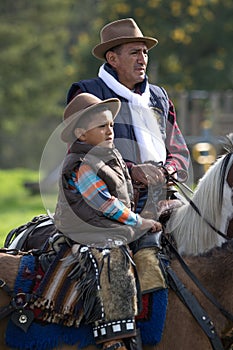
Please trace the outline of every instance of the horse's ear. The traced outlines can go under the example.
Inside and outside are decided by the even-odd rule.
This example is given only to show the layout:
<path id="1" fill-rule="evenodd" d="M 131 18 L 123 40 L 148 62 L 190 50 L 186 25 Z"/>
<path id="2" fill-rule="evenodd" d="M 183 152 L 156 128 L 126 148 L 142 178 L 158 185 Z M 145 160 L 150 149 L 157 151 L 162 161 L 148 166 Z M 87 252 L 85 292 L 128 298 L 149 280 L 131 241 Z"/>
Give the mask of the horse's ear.
<path id="1" fill-rule="evenodd" d="M 225 136 L 221 142 L 223 146 L 224 149 L 229 153 L 233 153 L 233 133 L 229 133 L 229 134 Z"/>

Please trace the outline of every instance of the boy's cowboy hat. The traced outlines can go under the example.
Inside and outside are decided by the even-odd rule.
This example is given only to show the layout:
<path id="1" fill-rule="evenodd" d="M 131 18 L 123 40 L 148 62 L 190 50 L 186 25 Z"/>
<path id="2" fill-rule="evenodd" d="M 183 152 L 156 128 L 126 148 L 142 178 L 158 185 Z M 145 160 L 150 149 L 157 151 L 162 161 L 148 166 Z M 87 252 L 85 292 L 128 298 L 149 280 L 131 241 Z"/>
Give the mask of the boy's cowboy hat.
<path id="1" fill-rule="evenodd" d="M 63 118 L 63 122 L 65 126 L 61 134 L 61 139 L 65 142 L 72 142 L 76 140 L 76 138 L 73 132 L 78 121 L 78 120 L 88 112 L 93 111 L 100 105 L 106 106 L 106 108 L 112 112 L 113 117 L 114 119 L 119 111 L 121 104 L 120 100 L 116 98 L 112 98 L 104 100 L 102 100 L 91 94 L 87 93 L 81 93 L 72 100 L 65 108 Z"/>
<path id="2" fill-rule="evenodd" d="M 144 42 L 149 50 L 158 43 L 158 40 L 154 38 L 144 36 L 134 20 L 131 18 L 125 18 L 127 19 L 118 20 L 110 23 L 103 27 L 100 34 L 101 43 L 95 46 L 92 51 L 92 54 L 96 57 L 100 59 L 105 59 L 105 53 L 112 48 L 121 44 L 133 42 Z"/>

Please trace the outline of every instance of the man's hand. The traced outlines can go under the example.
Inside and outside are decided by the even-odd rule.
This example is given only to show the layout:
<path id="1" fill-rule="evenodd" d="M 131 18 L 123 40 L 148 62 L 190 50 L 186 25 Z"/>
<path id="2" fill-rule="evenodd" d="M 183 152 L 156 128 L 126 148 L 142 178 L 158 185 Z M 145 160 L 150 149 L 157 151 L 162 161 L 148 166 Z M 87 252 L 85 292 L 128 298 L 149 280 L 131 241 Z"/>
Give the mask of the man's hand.
<path id="1" fill-rule="evenodd" d="M 148 219 L 142 218 L 142 223 L 140 227 L 141 230 L 145 230 L 153 232 L 157 232 L 162 230 L 162 226 L 161 223 L 152 219 Z"/>
<path id="2" fill-rule="evenodd" d="M 143 164 L 133 165 L 131 169 L 131 176 L 133 181 L 136 182 L 141 183 L 147 186 L 151 184 L 152 185 L 153 185 L 165 184 L 165 177 L 162 169 L 161 169 L 155 165 L 147 163 Z"/>

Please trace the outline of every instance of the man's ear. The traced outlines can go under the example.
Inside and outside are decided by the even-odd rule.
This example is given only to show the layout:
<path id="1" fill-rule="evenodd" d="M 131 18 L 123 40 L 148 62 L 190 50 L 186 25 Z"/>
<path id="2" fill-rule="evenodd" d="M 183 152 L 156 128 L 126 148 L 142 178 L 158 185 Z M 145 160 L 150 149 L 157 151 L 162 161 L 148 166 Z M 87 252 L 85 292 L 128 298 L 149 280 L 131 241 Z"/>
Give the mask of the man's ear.
<path id="1" fill-rule="evenodd" d="M 86 130 L 82 128 L 75 128 L 74 133 L 77 139 L 79 139 L 81 141 L 85 141 L 86 139 L 85 134 Z"/>
<path id="2" fill-rule="evenodd" d="M 109 64 L 114 68 L 115 68 L 116 64 L 116 60 L 117 56 L 115 52 L 112 51 L 108 51 L 106 54 L 106 59 Z"/>

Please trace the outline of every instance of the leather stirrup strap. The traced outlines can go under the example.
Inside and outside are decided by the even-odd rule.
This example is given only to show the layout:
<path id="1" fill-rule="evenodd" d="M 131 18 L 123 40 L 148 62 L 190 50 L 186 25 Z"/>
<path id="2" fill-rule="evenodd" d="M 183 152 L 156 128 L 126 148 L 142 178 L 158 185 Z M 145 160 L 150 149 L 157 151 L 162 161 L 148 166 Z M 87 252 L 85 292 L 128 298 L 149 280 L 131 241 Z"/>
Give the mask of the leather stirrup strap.
<path id="1" fill-rule="evenodd" d="M 170 266 L 168 266 L 166 271 L 168 276 L 170 286 L 190 311 L 207 336 L 212 346 L 213 350 L 225 350 L 220 339 L 215 330 L 213 323 L 205 311 L 201 306 L 193 294 L 184 286 Z"/>

